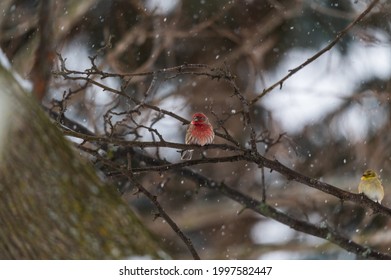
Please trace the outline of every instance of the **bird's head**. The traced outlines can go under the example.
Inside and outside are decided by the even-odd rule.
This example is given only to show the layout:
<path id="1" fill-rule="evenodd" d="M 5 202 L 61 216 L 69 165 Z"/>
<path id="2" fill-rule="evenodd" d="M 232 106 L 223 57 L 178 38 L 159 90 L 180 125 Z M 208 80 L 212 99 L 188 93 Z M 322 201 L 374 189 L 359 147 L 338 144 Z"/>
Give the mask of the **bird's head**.
<path id="1" fill-rule="evenodd" d="M 192 123 L 203 123 L 208 122 L 208 118 L 202 113 L 195 113 L 192 118 Z"/>
<path id="2" fill-rule="evenodd" d="M 372 179 L 377 177 L 377 175 L 375 171 L 371 169 L 369 169 L 365 171 L 362 176 L 361 179 L 364 180 Z"/>

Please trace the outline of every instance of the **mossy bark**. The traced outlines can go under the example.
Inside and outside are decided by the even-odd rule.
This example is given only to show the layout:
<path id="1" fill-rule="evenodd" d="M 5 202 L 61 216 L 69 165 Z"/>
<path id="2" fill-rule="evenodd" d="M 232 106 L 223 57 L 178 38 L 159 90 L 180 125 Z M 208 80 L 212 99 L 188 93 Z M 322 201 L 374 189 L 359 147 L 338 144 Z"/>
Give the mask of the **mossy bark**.
<path id="1" fill-rule="evenodd" d="M 0 66 L 0 101 L 8 110 L 3 110 L 0 149 L 0 259 L 104 259 L 135 258 L 146 255 L 152 258 L 159 258 L 160 249 L 151 235 L 113 188 L 102 182 L 88 162 L 79 156 L 57 128 L 53 125 L 34 98 L 24 91 L 8 70 Z M 3 116 L 8 111 L 8 117 Z"/>

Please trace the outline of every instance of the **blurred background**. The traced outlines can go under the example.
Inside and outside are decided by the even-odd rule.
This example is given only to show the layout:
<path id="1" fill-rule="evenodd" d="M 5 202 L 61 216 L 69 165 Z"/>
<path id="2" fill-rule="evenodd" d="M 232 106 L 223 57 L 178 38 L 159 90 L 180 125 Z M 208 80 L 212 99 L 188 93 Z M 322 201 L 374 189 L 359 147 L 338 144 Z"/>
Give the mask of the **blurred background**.
<path id="1" fill-rule="evenodd" d="M 61 68 L 56 52 L 64 58 L 69 69 L 83 71 L 91 67 L 91 57 L 96 56 L 95 64 L 103 71 L 121 74 L 149 72 L 181 65 L 197 63 L 230 69 L 242 94 L 250 101 L 327 45 L 372 2 L 361 0 L 255 0 L 232 1 L 224 0 L 173 0 L 167 1 L 149 0 L 68 0 L 53 2 L 50 8 L 47 43 L 52 49 L 52 68 L 55 72 Z M 249 111 L 259 140 L 258 150 L 268 158 L 274 159 L 307 176 L 316 178 L 350 192 L 356 192 L 362 172 L 368 168 L 376 169 L 385 187 L 384 206 L 391 207 L 391 191 L 389 187 L 391 172 L 390 96 L 391 90 L 391 2 L 383 0 L 358 24 L 329 51 L 256 102 Z M 197 187 L 195 183 L 169 172 L 147 172 L 136 176 L 144 187 L 157 196 L 164 209 L 190 239 L 203 259 L 354 259 L 354 255 L 324 240 L 295 231 L 286 226 L 243 209 L 240 204 L 212 191 Z M 244 147 L 249 140 L 249 130 L 243 128 L 243 120 L 238 112 L 243 106 L 225 81 L 194 75 L 169 76 L 163 73 L 124 78 L 116 77 L 96 78 L 102 84 L 188 119 L 197 111 L 205 112 L 216 129 L 224 128 Z M 107 134 L 107 117 L 116 125 L 110 132 L 122 139 L 144 141 L 157 140 L 147 127 L 156 129 L 166 141 L 183 143 L 186 127 L 174 117 L 157 115 L 152 109 L 141 108 L 130 118 L 125 116 L 136 107 L 126 99 L 98 86 L 83 86 L 85 81 L 78 79 L 73 80 L 51 75 L 42 103 L 48 108 L 66 96 L 66 116 L 98 135 Z M 390 220 L 351 203 L 341 204 L 338 199 L 287 179 L 279 174 L 265 170 L 268 203 L 293 216 L 317 225 L 325 225 L 361 244 L 389 253 L 391 249 Z M 0 4 L 0 47 L 20 75 L 31 80 L 36 48 L 42 47 L 39 42 L 40 0 L 3 0 Z M 155 207 L 141 194 L 134 195 L 134 187 L 122 177 L 104 177 L 117 188 L 146 224 L 157 236 L 174 259 L 192 258 L 183 243 L 162 218 L 154 219 Z M 195 171 L 258 199 L 261 195 L 261 170 L 255 165 L 242 162 L 201 164 L 193 167 Z M 149 156 L 179 162 L 180 156 L 175 148 L 143 149 Z M 210 151 L 208 156 L 224 156 L 226 151 Z M 224 139 L 217 137 L 214 143 L 227 143 Z M 105 168 L 95 162 L 104 173 Z"/>

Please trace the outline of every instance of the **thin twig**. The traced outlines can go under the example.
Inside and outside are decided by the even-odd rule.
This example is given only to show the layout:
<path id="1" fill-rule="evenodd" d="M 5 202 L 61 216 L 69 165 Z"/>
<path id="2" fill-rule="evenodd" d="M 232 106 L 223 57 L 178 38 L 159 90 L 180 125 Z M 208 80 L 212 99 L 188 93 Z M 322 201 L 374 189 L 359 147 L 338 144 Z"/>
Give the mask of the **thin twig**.
<path id="1" fill-rule="evenodd" d="M 170 226 L 185 244 L 189 250 L 195 260 L 200 260 L 200 258 L 192 243 L 192 242 L 181 230 L 178 226 L 165 211 L 164 209 L 158 201 L 156 196 L 152 195 L 148 190 L 146 190 L 140 183 L 136 182 L 127 172 L 123 175 L 126 175 L 133 184 L 153 203 L 159 212 L 159 214 Z"/>
<path id="2" fill-rule="evenodd" d="M 356 25 L 378 4 L 379 0 L 373 0 L 368 6 L 357 18 L 342 30 L 338 33 L 334 40 L 329 43 L 328 45 L 311 57 L 306 60 L 305 62 L 294 68 L 290 70 L 288 74 L 275 83 L 269 87 L 263 90 L 263 92 L 254 98 L 250 102 L 250 106 L 254 105 L 255 103 L 278 86 L 282 87 L 283 83 L 287 80 L 292 76 L 301 70 L 305 67 L 313 62 L 330 50 Z"/>

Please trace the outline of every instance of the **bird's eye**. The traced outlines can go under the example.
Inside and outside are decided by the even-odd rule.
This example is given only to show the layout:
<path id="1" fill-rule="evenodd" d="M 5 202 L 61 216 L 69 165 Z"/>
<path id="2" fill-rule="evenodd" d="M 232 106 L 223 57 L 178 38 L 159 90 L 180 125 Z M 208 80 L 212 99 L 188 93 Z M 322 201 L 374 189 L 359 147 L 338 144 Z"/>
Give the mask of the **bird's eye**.
<path id="1" fill-rule="evenodd" d="M 197 116 L 192 119 L 197 122 L 199 121 L 202 121 L 203 119 L 203 117 L 199 116 Z"/>

